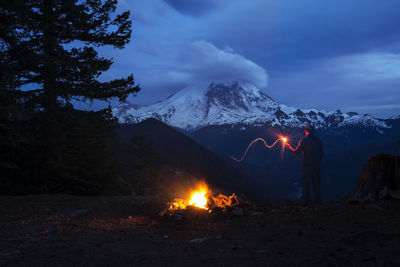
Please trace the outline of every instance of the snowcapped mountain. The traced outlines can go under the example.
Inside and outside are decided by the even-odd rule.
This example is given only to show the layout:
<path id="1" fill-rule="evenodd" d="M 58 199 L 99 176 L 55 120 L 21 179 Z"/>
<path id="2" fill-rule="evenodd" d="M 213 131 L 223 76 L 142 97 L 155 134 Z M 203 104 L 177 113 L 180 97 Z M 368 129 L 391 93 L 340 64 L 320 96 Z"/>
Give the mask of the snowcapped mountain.
<path id="1" fill-rule="evenodd" d="M 395 120 L 400 120 L 400 115 L 396 115 L 398 116 L 393 116 L 388 119 Z"/>
<path id="2" fill-rule="evenodd" d="M 230 84 L 212 83 L 208 86 L 190 86 L 172 95 L 166 99 L 151 105 L 141 106 L 124 103 L 112 110 L 121 123 L 136 123 L 149 118 L 155 118 L 173 126 L 191 131 L 209 125 L 240 124 L 258 126 L 269 124 L 273 126 L 292 127 L 302 127 L 311 122 L 316 128 L 341 127 L 352 125 L 377 128 L 391 128 L 384 120 L 375 118 L 367 114 L 362 115 L 354 112 L 343 113 L 339 110 L 332 112 L 313 109 L 300 109 L 279 104 L 252 84 L 235 82 Z"/>

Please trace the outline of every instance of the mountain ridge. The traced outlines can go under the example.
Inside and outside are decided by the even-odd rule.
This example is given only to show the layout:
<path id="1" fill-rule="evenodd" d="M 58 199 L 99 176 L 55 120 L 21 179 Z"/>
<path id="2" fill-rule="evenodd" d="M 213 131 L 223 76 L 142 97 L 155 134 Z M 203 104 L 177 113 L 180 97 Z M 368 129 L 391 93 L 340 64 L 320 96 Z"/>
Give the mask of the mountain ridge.
<path id="1" fill-rule="evenodd" d="M 273 126 L 295 128 L 302 127 L 310 123 L 317 128 L 322 128 L 352 126 L 358 126 L 374 128 L 378 131 L 391 127 L 386 120 L 376 118 L 368 114 L 359 114 L 355 112 L 327 111 L 315 109 L 302 109 L 278 103 L 254 85 L 247 83 L 234 81 L 230 84 L 224 83 L 212 83 L 207 86 L 201 85 L 193 85 L 183 89 L 163 100 L 151 105 L 142 106 L 125 103 L 113 109 L 113 114 L 118 118 L 120 123 L 137 123 L 149 118 L 155 118 L 166 123 L 171 126 L 191 131 L 210 125 L 235 125 L 239 124 L 255 126 L 261 126 L 267 124 Z"/>
<path id="2" fill-rule="evenodd" d="M 122 124 L 116 129 L 115 133 L 117 137 L 114 146 L 114 152 L 117 156 L 116 162 L 122 176 L 128 179 L 133 179 L 139 177 L 146 177 L 149 181 L 153 180 L 163 185 L 166 191 L 175 188 L 177 184 L 185 184 L 195 181 L 204 180 L 211 186 L 219 191 L 228 193 L 233 191 L 247 194 L 255 198 L 262 198 L 264 193 L 261 189 L 261 183 L 243 173 L 237 168 L 228 164 L 227 160 L 220 157 L 210 150 L 202 145 L 192 138 L 184 134 L 156 119 L 151 118 L 136 124 Z M 142 138 L 142 144 L 146 149 L 141 151 L 140 159 L 147 161 L 147 167 L 139 167 L 135 166 L 134 161 L 137 152 L 131 149 L 132 144 L 131 139 L 138 136 Z"/>

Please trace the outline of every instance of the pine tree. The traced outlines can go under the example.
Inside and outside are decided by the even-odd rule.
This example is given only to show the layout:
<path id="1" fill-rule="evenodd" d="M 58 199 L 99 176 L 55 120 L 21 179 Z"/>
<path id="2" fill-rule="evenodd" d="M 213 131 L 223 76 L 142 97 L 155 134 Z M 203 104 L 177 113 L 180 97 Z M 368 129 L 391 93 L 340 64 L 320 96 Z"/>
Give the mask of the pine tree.
<path id="1" fill-rule="evenodd" d="M 132 23 L 129 17 L 129 11 L 114 15 L 118 0 L 0 0 L 1 34 L 0 38 L 1 66 L 1 90 L 8 102 L 14 103 L 7 110 L 17 106 L 21 107 L 19 112 L 22 118 L 28 122 L 16 129 L 26 136 L 25 154 L 18 159 L 23 161 L 25 175 L 34 180 L 29 182 L 47 192 L 55 192 L 74 185 L 66 186 L 66 181 L 76 180 L 96 183 L 100 187 L 100 182 L 105 182 L 105 178 L 100 179 L 98 175 L 112 177 L 112 172 L 106 147 L 107 139 L 115 124 L 112 119 L 110 109 L 86 112 L 73 109 L 74 101 L 108 100 L 114 98 L 124 101 L 128 95 L 137 93 L 140 89 L 135 84 L 133 75 L 104 82 L 99 80 L 100 75 L 109 69 L 113 60 L 99 56 L 96 48 L 102 46 L 111 46 L 120 50 L 129 42 L 132 30 Z M 81 161 L 76 162 L 80 156 Z"/>
<path id="2" fill-rule="evenodd" d="M 21 169 L 18 163 L 18 153 L 21 149 L 23 144 L 23 139 L 19 130 L 19 125 L 18 114 L 21 110 L 21 106 L 18 102 L 18 95 L 15 89 L 17 87 L 16 83 L 17 79 L 15 68 L 15 61 L 12 57 L 11 48 L 18 40 L 17 35 L 18 33 L 12 30 L 9 23 L 11 18 L 5 14 L 4 10 L 0 8 L 0 94 L 0 172 L 2 175 L 2 179 L 0 179 L 0 192 L 3 192 L 7 185 L 11 184 L 13 180 L 16 176 L 20 175 Z"/>

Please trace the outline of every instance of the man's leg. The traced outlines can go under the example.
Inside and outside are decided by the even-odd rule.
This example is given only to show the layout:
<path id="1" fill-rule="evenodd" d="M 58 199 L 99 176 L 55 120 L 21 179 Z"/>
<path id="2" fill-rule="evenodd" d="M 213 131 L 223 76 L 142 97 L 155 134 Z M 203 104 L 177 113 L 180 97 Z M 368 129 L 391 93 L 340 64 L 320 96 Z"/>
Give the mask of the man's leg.
<path id="1" fill-rule="evenodd" d="M 310 196 L 310 189 L 309 191 L 310 183 L 310 172 L 309 168 L 303 166 L 302 171 L 302 193 L 304 204 L 309 204 L 311 203 Z"/>
<path id="2" fill-rule="evenodd" d="M 314 202 L 318 204 L 321 204 L 322 200 L 320 184 L 320 170 L 319 168 L 315 168 L 313 171 L 313 175 L 312 179 L 314 195 Z"/>

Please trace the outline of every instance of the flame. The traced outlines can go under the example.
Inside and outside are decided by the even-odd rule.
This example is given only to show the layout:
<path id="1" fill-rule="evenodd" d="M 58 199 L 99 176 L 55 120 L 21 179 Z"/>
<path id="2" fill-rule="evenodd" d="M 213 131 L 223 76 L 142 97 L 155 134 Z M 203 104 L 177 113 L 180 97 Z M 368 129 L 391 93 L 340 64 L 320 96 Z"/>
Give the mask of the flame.
<path id="1" fill-rule="evenodd" d="M 186 200 L 184 199 L 179 198 L 175 198 L 172 202 L 168 203 L 169 207 L 168 209 L 172 211 L 183 209 L 187 209 L 186 208 L 188 204 Z"/>
<path id="2" fill-rule="evenodd" d="M 169 207 L 169 210 L 173 211 L 185 209 L 188 207 L 186 206 L 192 206 L 203 209 L 208 210 L 208 206 L 209 202 L 208 198 L 211 194 L 211 190 L 210 190 L 205 182 L 200 182 L 190 191 L 189 195 L 190 195 L 189 201 L 185 199 L 179 198 L 175 198 L 172 202 L 168 203 Z"/>
<path id="3" fill-rule="evenodd" d="M 207 206 L 208 199 L 208 195 L 210 192 L 210 190 L 205 182 L 199 182 L 192 191 L 191 194 L 189 202 L 189 205 L 204 209 L 208 209 Z"/>
<path id="4" fill-rule="evenodd" d="M 207 205 L 207 200 L 206 196 L 207 192 L 205 191 L 199 191 L 201 192 L 196 192 L 192 193 L 191 200 L 190 198 L 189 204 L 196 207 L 204 209 L 209 209 L 205 206 Z"/>

